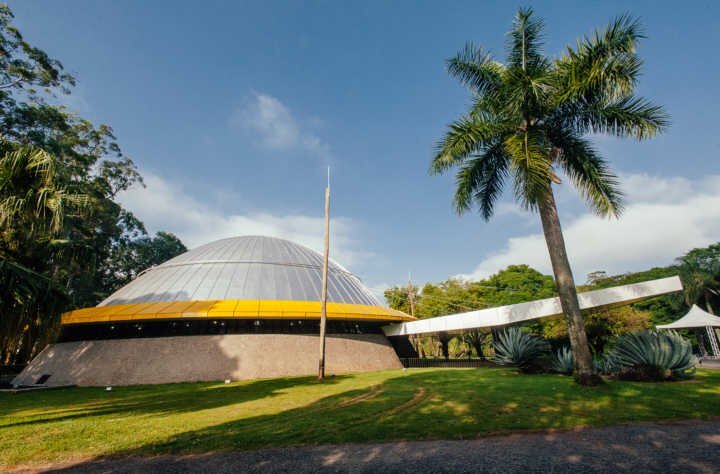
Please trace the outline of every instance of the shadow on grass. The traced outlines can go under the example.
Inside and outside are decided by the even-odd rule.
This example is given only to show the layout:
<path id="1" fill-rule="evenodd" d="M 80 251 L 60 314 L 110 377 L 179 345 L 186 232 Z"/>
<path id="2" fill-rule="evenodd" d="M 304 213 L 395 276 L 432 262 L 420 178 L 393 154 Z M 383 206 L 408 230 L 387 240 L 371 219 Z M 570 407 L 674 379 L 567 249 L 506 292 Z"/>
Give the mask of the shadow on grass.
<path id="1" fill-rule="evenodd" d="M 29 394 L 2 394 L 9 400 L 12 396 L 15 403 L 0 403 L 0 416 L 9 417 L 15 412 L 31 409 L 38 405 L 42 407 L 37 417 L 30 416 L 25 420 L 17 422 L 0 423 L 0 428 L 7 428 L 115 414 L 132 415 L 157 415 L 170 416 L 187 412 L 208 409 L 278 396 L 285 390 L 300 386 L 310 386 L 319 384 L 315 377 L 291 377 L 287 378 L 264 379 L 227 385 L 220 382 L 212 383 L 187 383 L 116 387 L 114 391 L 108 392 L 103 388 L 72 388 Z M 347 376 L 336 376 L 326 380 L 323 384 L 337 384 Z M 82 403 L 77 403 L 77 399 L 82 399 Z"/>
<path id="2" fill-rule="evenodd" d="M 272 414 L 255 416 L 177 434 L 135 449 L 112 453 L 110 458 L 246 450 L 266 447 L 398 440 L 469 439 L 486 434 L 526 430 L 554 430 L 589 425 L 599 426 L 620 423 L 669 419 L 700 418 L 720 415 L 720 403 L 717 391 L 720 375 L 699 374 L 695 381 L 655 384 L 612 382 L 598 388 L 583 388 L 575 385 L 569 377 L 550 375 L 520 375 L 505 369 L 436 369 L 405 373 L 385 380 L 381 385 L 348 391 L 320 399 L 309 405 Z M 255 382 L 266 386 L 265 390 L 256 391 L 254 397 L 266 392 L 270 396 L 285 386 L 286 380 Z M 201 401 L 187 408 L 191 410 L 202 409 Z M 230 400 L 223 397 L 226 403 L 238 403 L 229 391 Z M 143 402 L 134 407 L 142 412 Z M 243 396 L 239 386 L 236 396 Z M 101 457 L 86 465 L 106 459 Z"/>

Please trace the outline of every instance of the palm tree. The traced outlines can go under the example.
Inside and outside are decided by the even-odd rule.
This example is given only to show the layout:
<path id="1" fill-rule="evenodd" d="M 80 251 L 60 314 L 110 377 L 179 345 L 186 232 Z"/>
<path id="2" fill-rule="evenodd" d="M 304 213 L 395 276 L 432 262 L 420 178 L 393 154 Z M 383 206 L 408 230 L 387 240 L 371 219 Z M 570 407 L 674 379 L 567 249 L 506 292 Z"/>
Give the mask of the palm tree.
<path id="1" fill-rule="evenodd" d="M 472 104 L 468 113 L 453 122 L 439 143 L 431 167 L 431 173 L 443 173 L 457 167 L 454 203 L 457 213 L 462 214 L 477 205 L 484 219 L 489 220 L 507 179 L 512 181 L 515 198 L 525 209 L 539 212 L 574 356 L 576 381 L 584 385 L 598 382 L 592 374 L 592 361 L 553 193 L 553 185 L 560 185 L 562 173 L 576 186 L 592 210 L 602 216 L 619 216 L 622 210 L 622 195 L 617 178 L 589 141 L 588 135 L 602 133 L 619 137 L 650 138 L 661 132 L 669 123 L 664 109 L 634 95 L 642 63 L 636 53 L 637 41 L 644 37 L 639 22 L 628 16 L 621 16 L 610 22 L 606 29 L 583 38 L 558 57 L 549 58 L 543 54 L 543 24 L 530 9 L 519 9 L 509 33 L 505 65 L 496 61 L 481 48 L 468 44 L 465 49 L 448 61 L 448 72 L 473 92 Z"/>
<path id="2" fill-rule="evenodd" d="M 12 363 L 15 359 L 26 360 L 52 335 L 49 329 L 56 323 L 61 309 L 67 302 L 68 298 L 63 287 L 53 279 L 53 266 L 65 241 L 60 239 L 65 217 L 77 215 L 86 205 L 87 197 L 69 192 L 64 184 L 65 179 L 58 169 L 55 158 L 44 151 L 33 147 L 19 145 L 0 138 L 0 364 Z M 39 273 L 30 268 L 46 267 L 46 271 Z"/>

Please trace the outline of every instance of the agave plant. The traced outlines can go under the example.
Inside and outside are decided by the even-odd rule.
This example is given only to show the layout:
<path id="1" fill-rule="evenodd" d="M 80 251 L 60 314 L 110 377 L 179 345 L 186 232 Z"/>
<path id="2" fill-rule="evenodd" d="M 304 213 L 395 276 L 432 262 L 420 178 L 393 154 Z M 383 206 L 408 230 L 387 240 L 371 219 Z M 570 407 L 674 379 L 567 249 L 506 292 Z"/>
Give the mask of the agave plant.
<path id="1" fill-rule="evenodd" d="M 573 373 L 574 367 L 574 363 L 571 348 L 564 346 L 556 351 L 555 357 L 553 361 L 553 370 L 559 373 L 569 375 Z"/>
<path id="2" fill-rule="evenodd" d="M 499 332 L 494 344 L 495 355 L 493 360 L 500 365 L 508 365 L 515 366 L 525 371 L 531 369 L 540 357 L 544 355 L 548 351 L 549 347 L 546 341 L 539 337 L 523 331 L 518 327 L 511 327 Z"/>
<path id="3" fill-rule="evenodd" d="M 691 375 L 698 361 L 692 353 L 691 345 L 678 334 L 673 331 L 644 330 L 639 332 L 627 334 L 619 337 L 609 357 L 619 370 L 620 374 L 632 378 L 655 379 L 681 378 Z"/>
<path id="4" fill-rule="evenodd" d="M 605 354 L 597 357 L 593 359 L 593 369 L 594 373 L 602 375 L 610 375 L 617 374 L 620 369 L 617 364 L 614 360 L 611 354 Z"/>

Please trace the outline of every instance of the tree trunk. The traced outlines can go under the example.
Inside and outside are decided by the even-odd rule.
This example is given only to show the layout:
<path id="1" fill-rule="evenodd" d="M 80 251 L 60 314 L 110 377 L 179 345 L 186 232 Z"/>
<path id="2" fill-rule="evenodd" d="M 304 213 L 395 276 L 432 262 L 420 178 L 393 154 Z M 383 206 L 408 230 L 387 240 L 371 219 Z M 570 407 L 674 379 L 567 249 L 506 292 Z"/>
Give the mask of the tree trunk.
<path id="1" fill-rule="evenodd" d="M 473 344 L 473 346 L 477 354 L 478 359 L 479 358 L 483 358 L 484 357 L 482 347 L 482 342 L 478 340 L 478 341 Z"/>
<path id="2" fill-rule="evenodd" d="M 582 385 L 594 385 L 600 382 L 600 378 L 593 374 L 591 354 L 589 348 L 584 322 L 579 306 L 575 284 L 568 259 L 564 240 L 551 184 L 545 196 L 539 200 L 538 206 L 545 238 L 549 253 L 560 300 L 567 324 L 574 364 L 576 382 Z"/>
<path id="3" fill-rule="evenodd" d="M 419 336 L 417 335 L 411 335 L 410 337 L 409 335 L 409 340 L 416 352 L 416 356 L 419 358 L 423 358 L 423 352 L 422 341 L 421 341 Z"/>
<path id="4" fill-rule="evenodd" d="M 698 343 L 698 347 L 701 357 L 706 357 L 708 354 L 707 349 L 705 343 L 705 336 L 702 329 L 696 329 L 695 332 L 696 338 Z"/>
<path id="5" fill-rule="evenodd" d="M 440 344 L 442 355 L 445 359 L 449 359 L 449 343 L 452 338 L 449 334 L 445 333 L 439 333 L 438 336 Z"/>
<path id="6" fill-rule="evenodd" d="M 709 293 L 705 292 L 705 300 L 706 308 L 707 312 L 714 315 L 715 314 L 713 309 L 710 303 L 710 299 L 708 294 Z"/>
<path id="7" fill-rule="evenodd" d="M 499 341 L 499 331 L 496 327 L 492 327 L 491 330 L 491 336 L 492 342 L 491 346 L 492 348 L 492 352 L 491 357 L 493 357 L 496 355 L 495 352 L 496 343 Z"/>

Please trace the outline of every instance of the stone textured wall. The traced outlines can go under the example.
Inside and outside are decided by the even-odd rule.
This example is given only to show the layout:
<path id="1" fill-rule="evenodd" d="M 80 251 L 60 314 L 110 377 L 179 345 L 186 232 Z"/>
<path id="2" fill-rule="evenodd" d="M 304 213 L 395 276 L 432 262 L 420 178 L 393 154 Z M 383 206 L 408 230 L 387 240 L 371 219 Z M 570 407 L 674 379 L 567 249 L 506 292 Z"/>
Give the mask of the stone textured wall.
<path id="1" fill-rule="evenodd" d="M 317 374 L 319 337 L 312 335 L 266 334 L 234 334 L 67 342 L 50 345 L 37 356 L 12 383 L 23 385 L 33 384 L 44 374 L 50 374 L 47 385 L 73 384 L 83 386 L 129 385 L 198 381 L 236 380 Z M 398 369 L 402 366 L 392 347 L 383 335 L 344 335 L 329 335 L 326 341 L 326 374 Z"/>

